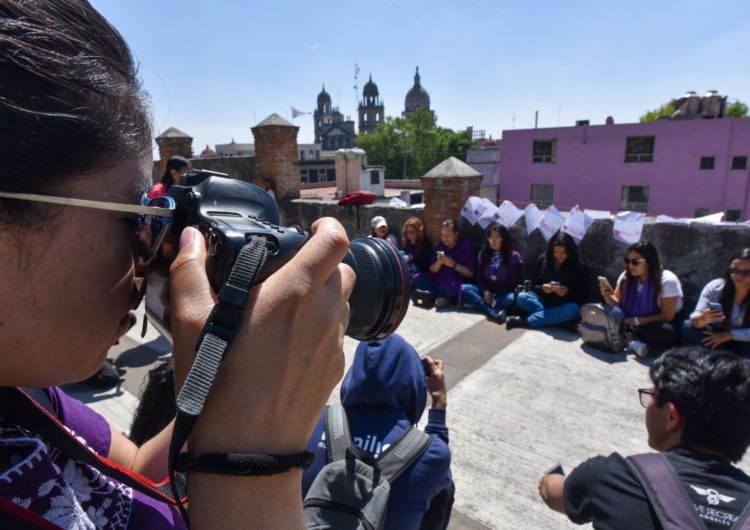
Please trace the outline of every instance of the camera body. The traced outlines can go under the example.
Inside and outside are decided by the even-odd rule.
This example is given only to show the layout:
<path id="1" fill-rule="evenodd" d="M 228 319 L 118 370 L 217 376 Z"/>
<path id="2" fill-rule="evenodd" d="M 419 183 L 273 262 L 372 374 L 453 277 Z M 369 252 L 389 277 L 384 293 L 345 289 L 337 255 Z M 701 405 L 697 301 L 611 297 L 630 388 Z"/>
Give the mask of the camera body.
<path id="1" fill-rule="evenodd" d="M 168 192 L 176 204 L 169 235 L 165 239 L 153 269 L 148 273 L 146 292 L 146 315 L 161 334 L 171 341 L 171 323 L 168 271 L 179 249 L 179 236 L 186 226 L 196 226 L 207 239 L 206 271 L 211 287 L 218 293 L 226 281 L 241 250 L 251 237 L 263 237 L 267 250 L 265 265 L 258 273 L 255 283 L 261 283 L 288 262 L 309 239 L 309 233 L 298 226 L 283 227 L 280 223 L 280 214 L 275 199 L 260 187 L 232 178 L 225 174 L 202 170 L 193 170 L 181 177 L 180 185 L 173 185 Z M 395 331 L 407 312 L 411 285 L 408 268 L 396 249 L 384 240 L 376 238 L 362 238 L 351 241 L 350 248 L 342 261 L 353 269 L 356 275 L 355 285 L 349 299 L 350 319 L 346 334 L 358 340 L 380 340 Z"/>

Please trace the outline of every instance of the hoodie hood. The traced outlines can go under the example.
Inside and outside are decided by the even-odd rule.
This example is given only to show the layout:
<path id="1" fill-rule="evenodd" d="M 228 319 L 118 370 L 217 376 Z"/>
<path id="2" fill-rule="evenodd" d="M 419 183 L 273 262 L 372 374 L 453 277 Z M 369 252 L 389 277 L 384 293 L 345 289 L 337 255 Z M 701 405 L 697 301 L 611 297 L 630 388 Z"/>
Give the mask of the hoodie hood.
<path id="1" fill-rule="evenodd" d="M 424 368 L 417 352 L 407 341 L 396 333 L 381 341 L 360 342 L 356 350 L 353 362 L 342 383 L 341 390 L 341 401 L 344 406 L 384 407 L 395 408 L 403 412 L 412 424 L 416 424 L 423 412 L 426 404 L 426 385 Z"/>

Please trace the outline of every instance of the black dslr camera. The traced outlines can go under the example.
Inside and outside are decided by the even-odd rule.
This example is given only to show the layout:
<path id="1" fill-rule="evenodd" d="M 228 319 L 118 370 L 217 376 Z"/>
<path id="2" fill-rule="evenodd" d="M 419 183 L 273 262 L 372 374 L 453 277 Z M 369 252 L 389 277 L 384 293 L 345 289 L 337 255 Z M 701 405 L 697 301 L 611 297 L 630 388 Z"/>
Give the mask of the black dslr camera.
<path id="1" fill-rule="evenodd" d="M 196 226 L 208 240 L 206 271 L 212 287 L 217 293 L 224 284 L 240 251 L 252 235 L 265 238 L 268 252 L 265 264 L 258 276 L 257 283 L 262 282 L 291 259 L 309 238 L 308 232 L 297 226 L 281 227 L 279 210 L 274 198 L 260 187 L 232 178 L 227 175 L 203 170 L 193 170 L 181 177 L 180 184 L 170 187 L 169 195 L 175 200 L 176 206 L 169 234 L 162 246 L 156 265 L 147 277 L 146 312 L 148 318 L 162 334 L 171 341 L 168 270 L 177 252 L 179 237 L 185 226 Z M 346 334 L 358 340 L 378 340 L 386 337 L 396 329 L 406 314 L 411 289 L 410 276 L 402 258 L 396 249 L 384 240 L 376 238 L 362 238 L 352 241 L 343 262 L 356 272 L 356 281 L 349 299 L 350 319 Z"/>

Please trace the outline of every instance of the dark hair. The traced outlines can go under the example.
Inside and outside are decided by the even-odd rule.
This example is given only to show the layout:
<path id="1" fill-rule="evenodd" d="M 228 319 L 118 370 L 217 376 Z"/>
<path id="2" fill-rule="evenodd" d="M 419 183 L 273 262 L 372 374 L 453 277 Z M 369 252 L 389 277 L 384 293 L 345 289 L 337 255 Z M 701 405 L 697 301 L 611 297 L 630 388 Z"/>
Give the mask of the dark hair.
<path id="1" fill-rule="evenodd" d="M 657 250 L 653 244 L 644 240 L 642 240 L 632 245 L 627 249 L 626 256 L 631 252 L 639 253 L 646 261 L 648 272 L 648 280 L 652 287 L 653 297 L 652 303 L 657 307 L 661 290 L 662 274 L 662 266 L 660 262 Z M 626 264 L 625 269 L 625 275 L 621 289 L 622 295 L 621 303 L 624 304 L 625 300 L 636 296 L 637 283 L 631 274 L 628 266 Z"/>
<path id="2" fill-rule="evenodd" d="M 420 219 L 416 217 L 410 217 L 404 224 L 402 230 L 402 248 L 407 248 L 405 247 L 409 244 L 409 240 L 406 235 L 407 228 L 413 228 L 417 231 L 416 246 L 417 248 L 421 248 L 422 243 L 424 239 L 424 225 Z"/>
<path id="3" fill-rule="evenodd" d="M 740 461 L 750 442 L 750 365 L 731 353 L 720 351 L 711 351 L 698 347 L 681 347 L 667 351 L 653 363 L 650 369 L 650 377 L 656 390 L 656 405 L 660 407 L 671 401 L 685 419 L 681 443 L 703 446 L 718 452 L 734 462 Z"/>
<path id="4" fill-rule="evenodd" d="M 159 364 L 148 372 L 148 378 L 139 403 L 135 411 L 130 430 L 130 438 L 138 447 L 152 438 L 166 427 L 176 415 L 176 405 L 174 381 L 174 368 L 171 360 Z"/>
<path id="5" fill-rule="evenodd" d="M 488 226 L 485 232 L 487 238 L 494 232 L 498 232 L 502 239 L 500 251 L 502 262 L 504 266 L 510 266 L 514 246 L 512 238 L 509 231 L 504 225 L 494 222 Z M 480 250 L 479 259 L 479 265 L 481 271 L 489 262 L 494 252 L 491 248 L 486 238 Z"/>
<path id="6" fill-rule="evenodd" d="M 562 267 L 568 268 L 571 267 L 579 267 L 578 248 L 572 236 L 558 230 L 549 241 L 547 245 L 542 268 L 542 272 L 545 276 L 554 275 L 554 254 L 553 250 L 555 246 L 562 246 L 566 249 L 567 258 Z"/>
<path id="7" fill-rule="evenodd" d="M 724 314 L 731 318 L 735 297 L 735 287 L 728 270 L 731 265 L 731 262 L 738 259 L 743 260 L 750 260 L 750 248 L 744 248 L 733 255 L 729 261 L 727 268 L 724 273 L 723 277 L 725 281 L 720 297 L 720 302 L 722 306 Z M 750 327 L 750 294 L 741 302 L 744 310 L 743 327 Z"/>
<path id="8" fill-rule="evenodd" d="M 173 179 L 171 174 L 171 170 L 179 171 L 181 169 L 190 165 L 189 160 L 181 156 L 175 155 L 170 158 L 167 162 L 165 166 L 165 171 L 161 178 L 160 182 L 165 185 L 165 186 L 168 191 L 173 183 Z"/>
<path id="9" fill-rule="evenodd" d="M 441 225 L 441 229 L 444 228 L 449 228 L 455 233 L 460 236 L 460 235 L 457 223 L 453 220 L 452 219 L 448 219 L 443 221 Z"/>
<path id="10" fill-rule="evenodd" d="M 3 84 L 0 104 L 0 188 L 4 191 L 48 194 L 62 189 L 73 180 L 99 170 L 114 167 L 133 157 L 147 153 L 151 145 L 150 118 L 137 76 L 137 70 L 127 45 L 119 33 L 87 2 L 79 0 L 14 1 L 0 0 L 0 78 Z M 0 221 L 26 225 L 45 210 L 33 203 L 3 199 Z"/>

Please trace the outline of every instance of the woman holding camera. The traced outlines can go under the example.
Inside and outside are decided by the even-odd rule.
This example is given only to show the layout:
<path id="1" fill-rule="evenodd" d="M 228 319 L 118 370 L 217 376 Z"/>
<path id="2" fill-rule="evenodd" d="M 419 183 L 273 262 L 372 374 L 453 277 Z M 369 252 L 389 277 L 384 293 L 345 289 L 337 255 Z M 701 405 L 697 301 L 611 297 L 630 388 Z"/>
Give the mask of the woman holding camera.
<path id="1" fill-rule="evenodd" d="M 58 390 L 57 385 L 83 380 L 100 367 L 110 346 L 128 331 L 131 311 L 140 301 L 139 285 L 157 248 L 157 235 L 144 230 L 150 218 L 168 218 L 170 205 L 165 199 L 142 200 L 150 185 L 152 138 L 149 119 L 128 47 L 114 28 L 86 2 L 77 0 L 0 1 L 0 62 L 3 66 L 3 96 L 0 100 L 0 148 L 3 161 L 0 183 L 0 391 L 17 395 L 16 387 L 34 387 L 46 395 L 52 413 L 93 451 L 122 467 L 159 482 L 167 476 L 166 458 L 173 423 L 139 448 L 110 426 L 102 416 Z M 241 453 L 291 455 L 303 451 L 323 406 L 343 371 L 343 332 L 348 322 L 348 298 L 354 282 L 354 271 L 340 263 L 349 245 L 344 230 L 338 222 L 326 218 L 313 225 L 313 236 L 294 258 L 262 284 L 254 286 L 237 333 L 206 404 L 189 439 L 188 450 L 194 453 Z M 69 456 L 66 450 L 7 418 L 15 413 L 0 399 L 0 516 L 38 522 L 40 517 L 65 528 L 131 528 L 172 529 L 185 527 L 176 510 Z M 192 528 L 241 528 L 251 521 L 256 528 L 287 528 L 304 526 L 300 494 L 301 468 L 277 474 L 250 477 L 187 472 Z M 204 236 L 192 227 L 182 231 L 179 252 L 170 274 L 176 386 L 179 390 L 193 361 L 197 339 L 215 301 L 205 272 L 206 246 Z"/>
<path id="2" fill-rule="evenodd" d="M 569 234 L 557 231 L 549 241 L 545 253 L 540 259 L 539 273 L 530 291 L 519 292 L 516 301 L 518 306 L 527 316 L 509 316 L 506 321 L 507 329 L 522 327 L 536 328 L 554 325 L 577 320 L 580 310 L 580 306 L 586 298 L 586 270 L 579 260 L 577 246 L 574 239 Z"/>
<path id="3" fill-rule="evenodd" d="M 476 279 L 477 285 L 467 283 L 462 285 L 462 295 L 465 302 L 469 303 L 486 314 L 489 319 L 501 324 L 505 322 L 506 318 L 505 310 L 512 306 L 514 297 L 514 290 L 520 281 L 522 270 L 523 259 L 518 252 L 514 250 L 511 235 L 505 226 L 494 222 L 486 229 L 486 240 L 479 252 Z"/>
<path id="4" fill-rule="evenodd" d="M 641 241 L 630 246 L 624 258 L 625 269 L 618 279 L 614 289 L 605 281 L 600 280 L 600 292 L 607 304 L 617 306 L 623 314 L 624 333 L 629 340 L 628 349 L 640 357 L 648 356 L 649 347 L 668 348 L 677 342 L 677 333 L 672 323 L 676 315 L 683 308 L 682 288 L 679 280 L 675 274 L 662 268 L 656 248 L 649 241 Z"/>
<path id="5" fill-rule="evenodd" d="M 709 282 L 704 286 L 695 309 L 688 319 L 684 321 L 682 329 L 683 340 L 690 344 L 700 344 L 712 349 L 720 348 L 731 350 L 738 354 L 746 356 L 750 354 L 750 248 L 745 248 L 733 255 L 723 276 Z"/>

